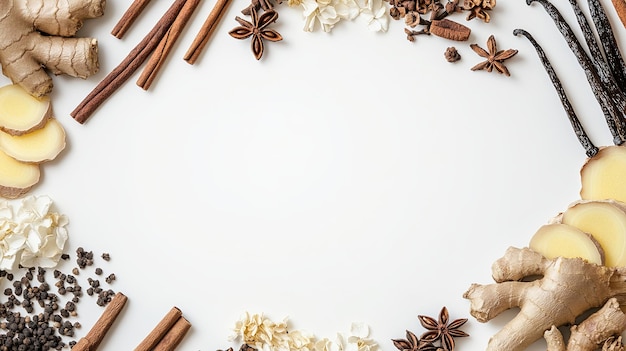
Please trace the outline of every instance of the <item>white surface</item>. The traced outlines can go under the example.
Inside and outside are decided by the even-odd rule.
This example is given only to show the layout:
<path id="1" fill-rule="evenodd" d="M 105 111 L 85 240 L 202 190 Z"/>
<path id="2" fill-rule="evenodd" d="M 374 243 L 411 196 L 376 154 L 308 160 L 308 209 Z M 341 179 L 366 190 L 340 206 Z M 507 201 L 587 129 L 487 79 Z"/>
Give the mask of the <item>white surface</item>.
<path id="1" fill-rule="evenodd" d="M 253 58 L 248 41 L 235 40 L 226 33 L 237 24 L 233 19 L 248 3 L 235 0 L 199 61 L 192 67 L 181 59 L 214 4 L 204 0 L 151 91 L 145 92 L 134 85 L 138 73 L 82 126 L 68 115 L 101 79 L 120 62 L 169 6 L 169 1 L 154 1 L 122 41 L 108 34 L 127 6 L 126 2 L 109 1 L 105 17 L 88 22 L 80 34 L 100 39 L 101 73 L 85 81 L 57 76 L 53 98 L 56 115 L 67 130 L 69 146 L 61 159 L 44 166 L 44 180 L 32 193 L 51 195 L 60 211 L 70 216 L 70 252 L 80 245 L 97 253 L 110 252 L 112 259 L 105 268 L 118 274 L 113 288 L 128 295 L 130 302 L 101 348 L 105 350 L 130 350 L 140 342 L 172 306 L 179 306 L 194 327 L 179 349 L 204 351 L 229 348 L 230 328 L 244 311 L 263 313 L 277 321 L 288 315 L 293 329 L 304 329 L 322 338 L 349 331 L 351 321 L 366 322 L 384 351 L 396 350 L 389 339 L 403 338 L 406 328 L 421 335 L 417 314 L 435 315 L 446 305 L 453 318 L 468 317 L 469 303 L 461 297 L 472 282 L 490 283 L 490 265 L 509 246 L 525 246 L 536 229 L 579 197 L 579 169 L 585 159 L 548 78 L 528 40 L 511 35 L 514 28 L 526 28 L 543 44 L 595 142 L 600 146 L 612 142 L 599 109 L 578 64 L 550 19 L 537 4 L 529 7 L 521 0 L 499 1 L 489 24 L 452 16 L 474 30 L 467 44 L 421 35 L 414 44 L 405 40 L 402 21 L 392 21 L 388 34 L 370 33 L 360 22 L 341 22 L 331 34 L 302 32 L 301 11 L 282 5 L 275 28 L 284 36 L 284 42 L 266 44 L 266 55 L 259 63 Z M 482 60 L 469 49 L 469 42 L 485 46 L 488 35 L 495 34 L 500 49 L 517 48 L 521 53 L 506 63 L 513 77 L 469 70 Z M 458 340 L 458 350 L 480 350 L 513 314 L 483 325 L 471 318 L 465 329 L 472 337 Z M 85 333 L 101 311 L 80 303 Z M 442 53 L 453 44 L 464 58 L 455 64 L 446 63 Z M 623 43 L 625 32 L 607 1 L 618 39 Z M 564 15 L 574 24 L 569 6 L 562 4 Z M 546 350 L 541 341 L 530 350 Z"/>

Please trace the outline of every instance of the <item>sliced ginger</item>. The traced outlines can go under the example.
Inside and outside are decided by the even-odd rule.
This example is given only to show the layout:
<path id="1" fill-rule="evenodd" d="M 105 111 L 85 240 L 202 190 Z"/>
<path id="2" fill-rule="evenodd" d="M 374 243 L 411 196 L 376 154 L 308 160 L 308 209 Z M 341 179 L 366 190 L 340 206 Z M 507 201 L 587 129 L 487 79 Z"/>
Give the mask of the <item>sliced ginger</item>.
<path id="1" fill-rule="evenodd" d="M 17 85 L 8 85 L 0 88 L 0 130 L 13 135 L 19 135 L 27 133 L 42 127 L 46 124 L 47 119 L 51 117 L 52 112 L 51 103 L 49 97 L 36 98 L 32 96 L 25 90 Z"/>
<path id="2" fill-rule="evenodd" d="M 549 259 L 558 257 L 575 258 L 581 258 L 590 263 L 603 264 L 604 260 L 604 254 L 601 245 L 590 235 L 573 226 L 565 224 L 555 223 L 542 226 L 535 234 L 530 241 L 529 248 Z"/>
<path id="3" fill-rule="evenodd" d="M 59 122 L 55 118 L 50 118 L 44 127 L 23 135 L 16 136 L 0 131 L 0 149 L 10 156 L 19 161 L 26 162 L 39 163 L 52 160 L 65 148 L 65 131 Z"/>
<path id="4" fill-rule="evenodd" d="M 567 224 L 575 227 L 586 233 L 589 233 L 600 245 L 604 251 L 605 259 L 605 265 L 612 267 L 626 267 L 626 212 L 624 206 L 612 201 L 587 201 L 575 204 L 562 214 L 559 219 L 561 223 Z"/>
<path id="5" fill-rule="evenodd" d="M 626 203 L 626 147 L 620 146 L 609 146 L 601 148 L 597 154 L 588 160 L 581 170 L 581 181 L 582 185 L 580 193 L 582 199 L 587 200 L 603 200 L 612 199 Z"/>
<path id="6" fill-rule="evenodd" d="M 23 195 L 31 189 L 40 179 L 40 170 L 38 165 L 20 162 L 0 151 L 0 196 L 7 198 L 17 198 Z"/>

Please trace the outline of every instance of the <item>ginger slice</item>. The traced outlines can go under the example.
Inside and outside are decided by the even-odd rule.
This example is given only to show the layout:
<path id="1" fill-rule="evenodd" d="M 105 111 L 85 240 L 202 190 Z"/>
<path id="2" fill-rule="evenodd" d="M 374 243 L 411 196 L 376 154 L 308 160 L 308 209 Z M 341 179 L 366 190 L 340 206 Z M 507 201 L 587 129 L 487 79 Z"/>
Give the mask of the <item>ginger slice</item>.
<path id="1" fill-rule="evenodd" d="M 557 220 L 564 224 L 568 224 L 577 228 L 584 232 L 589 233 L 600 245 L 604 251 L 605 257 L 605 265 L 611 267 L 626 267 L 626 211 L 624 206 L 612 201 L 583 201 L 570 206 Z"/>
<path id="2" fill-rule="evenodd" d="M 17 198 L 28 192 L 40 179 L 40 170 L 37 164 L 24 163 L 16 160 L 4 153 L 0 151 L 0 196 L 7 198 Z"/>
<path id="3" fill-rule="evenodd" d="M 37 98 L 32 96 L 25 90 L 17 85 L 8 85 L 0 88 L 0 130 L 13 135 L 19 135 L 27 133 L 42 127 L 46 124 L 47 119 L 51 117 L 52 111 L 50 97 Z"/>
<path id="4" fill-rule="evenodd" d="M 22 135 L 16 136 L 0 131 L 0 149 L 10 156 L 19 161 L 26 162 L 39 163 L 52 160 L 65 148 L 65 131 L 59 122 L 55 118 L 50 118 L 44 127 Z"/>
<path id="5" fill-rule="evenodd" d="M 601 245 L 590 235 L 575 227 L 566 224 L 556 223 L 541 226 L 531 239 L 529 246 L 530 249 L 541 254 L 548 259 L 553 259 L 558 257 L 573 258 L 581 258 L 590 263 L 603 264 L 604 260 L 604 254 Z"/>
<path id="6" fill-rule="evenodd" d="M 624 181 L 626 174 L 626 147 L 618 146 L 607 146 L 600 149 L 598 153 L 587 161 L 580 171 L 582 184 L 580 194 L 582 199 L 587 200 L 603 200 L 612 199 L 626 203 L 626 181 Z"/>

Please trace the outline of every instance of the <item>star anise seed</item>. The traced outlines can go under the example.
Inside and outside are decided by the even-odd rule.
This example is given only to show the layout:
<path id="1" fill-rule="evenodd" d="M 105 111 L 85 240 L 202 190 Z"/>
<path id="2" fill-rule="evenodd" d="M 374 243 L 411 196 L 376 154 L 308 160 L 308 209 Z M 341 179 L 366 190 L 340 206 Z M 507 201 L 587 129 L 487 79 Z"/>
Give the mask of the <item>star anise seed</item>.
<path id="1" fill-rule="evenodd" d="M 393 339 L 392 341 L 395 347 L 400 351 L 436 351 L 437 349 L 432 343 L 421 340 L 413 333 L 407 329 L 406 334 L 406 339 Z"/>
<path id="2" fill-rule="evenodd" d="M 454 337 L 465 337 L 470 335 L 458 329 L 467 322 L 467 319 L 457 319 L 449 323 L 449 316 L 447 308 L 444 305 L 438 317 L 438 320 L 427 316 L 420 315 L 418 318 L 421 324 L 428 331 L 421 335 L 421 341 L 432 343 L 439 341 L 444 351 L 453 351 L 455 344 Z"/>
<path id="3" fill-rule="evenodd" d="M 510 74 L 503 62 L 517 54 L 518 50 L 512 49 L 497 51 L 496 41 L 493 35 L 488 38 L 487 45 L 488 51 L 475 44 L 471 44 L 470 46 L 474 52 L 475 52 L 480 56 L 487 59 L 471 68 L 472 71 L 481 70 L 485 70 L 490 73 L 495 68 L 498 72 L 510 77 Z"/>
<path id="4" fill-rule="evenodd" d="M 262 56 L 264 52 L 264 48 L 263 39 L 274 42 L 282 40 L 282 36 L 274 30 L 265 28 L 278 19 L 278 13 L 273 10 L 268 10 L 259 17 L 257 11 L 251 11 L 252 22 L 247 21 L 239 17 L 234 18 L 241 25 L 228 32 L 231 36 L 237 39 L 247 39 L 248 37 L 252 37 L 251 47 L 256 59 L 259 60 Z"/>

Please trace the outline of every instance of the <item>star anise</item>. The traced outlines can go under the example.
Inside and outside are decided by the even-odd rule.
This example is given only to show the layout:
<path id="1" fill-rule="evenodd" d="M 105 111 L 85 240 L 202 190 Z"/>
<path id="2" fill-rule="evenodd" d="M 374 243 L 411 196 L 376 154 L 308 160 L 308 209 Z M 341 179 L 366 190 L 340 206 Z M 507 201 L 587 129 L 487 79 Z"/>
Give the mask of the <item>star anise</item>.
<path id="1" fill-rule="evenodd" d="M 394 346 L 400 351 L 437 351 L 437 347 L 435 347 L 432 343 L 421 340 L 413 333 L 407 329 L 406 334 L 406 339 L 392 339 Z"/>
<path id="2" fill-rule="evenodd" d="M 229 32 L 231 36 L 237 39 L 245 39 L 252 37 L 251 47 L 256 59 L 259 60 L 262 56 L 264 52 L 264 46 L 263 39 L 274 42 L 282 40 L 282 36 L 274 30 L 265 28 L 278 19 L 278 13 L 273 10 L 269 10 L 264 12 L 260 17 L 256 11 L 251 11 L 252 22 L 247 21 L 239 17 L 235 18 L 240 25 Z"/>
<path id="3" fill-rule="evenodd" d="M 471 68 L 472 71 L 479 70 L 484 70 L 491 72 L 495 68 L 500 73 L 510 76 L 510 74 L 503 62 L 517 54 L 518 50 L 512 49 L 497 51 L 496 40 L 492 34 L 488 39 L 487 43 L 488 51 L 487 51 L 475 44 L 471 44 L 470 47 L 480 56 L 487 59 Z"/>
<path id="4" fill-rule="evenodd" d="M 470 335 L 458 329 L 467 322 L 467 318 L 461 319 L 457 319 L 449 323 L 449 316 L 447 308 L 444 305 L 438 317 L 438 320 L 427 316 L 417 316 L 422 326 L 428 330 L 428 331 L 421 335 L 421 341 L 433 343 L 439 340 L 444 351 L 453 351 L 455 344 L 454 337 L 465 337 Z"/>

